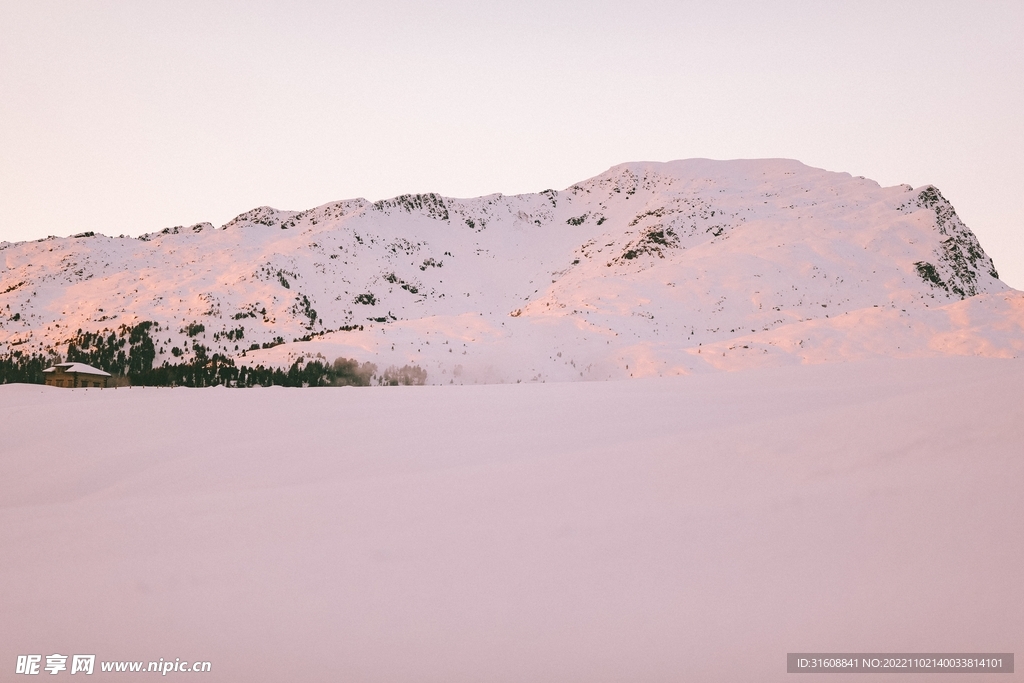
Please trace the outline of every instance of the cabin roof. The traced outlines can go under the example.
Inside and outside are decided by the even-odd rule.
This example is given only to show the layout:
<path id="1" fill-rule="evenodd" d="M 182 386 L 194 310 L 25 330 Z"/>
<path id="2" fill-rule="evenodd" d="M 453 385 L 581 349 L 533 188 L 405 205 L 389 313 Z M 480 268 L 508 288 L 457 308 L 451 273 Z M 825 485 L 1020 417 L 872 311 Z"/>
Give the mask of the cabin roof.
<path id="1" fill-rule="evenodd" d="M 110 373 L 104 371 L 86 364 L 74 362 L 69 362 L 65 363 L 59 363 L 52 367 L 43 370 L 44 373 L 50 373 L 55 372 L 58 368 L 67 373 L 72 373 L 89 374 L 110 377 Z"/>

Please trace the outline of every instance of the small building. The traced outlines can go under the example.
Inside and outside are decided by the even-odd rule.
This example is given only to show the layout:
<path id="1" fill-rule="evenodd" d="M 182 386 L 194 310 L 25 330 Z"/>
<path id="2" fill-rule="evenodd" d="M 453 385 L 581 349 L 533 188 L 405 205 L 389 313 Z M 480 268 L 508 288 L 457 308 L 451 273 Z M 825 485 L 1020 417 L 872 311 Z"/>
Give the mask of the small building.
<path id="1" fill-rule="evenodd" d="M 83 363 L 67 362 L 58 364 L 42 371 L 46 377 L 45 382 L 47 386 L 52 386 L 70 388 L 86 387 L 99 388 L 106 388 L 111 374 Z"/>

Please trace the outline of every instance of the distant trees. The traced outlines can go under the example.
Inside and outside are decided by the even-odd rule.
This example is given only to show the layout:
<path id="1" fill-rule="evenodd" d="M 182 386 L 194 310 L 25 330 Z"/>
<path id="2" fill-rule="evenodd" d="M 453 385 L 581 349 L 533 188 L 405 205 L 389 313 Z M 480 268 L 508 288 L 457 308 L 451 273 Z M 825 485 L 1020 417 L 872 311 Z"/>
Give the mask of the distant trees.
<path id="1" fill-rule="evenodd" d="M 332 367 L 333 375 L 332 386 L 368 386 L 375 384 L 382 386 L 402 386 L 424 385 L 427 377 L 427 371 L 416 365 L 405 365 L 401 367 L 389 366 L 381 375 L 377 375 L 377 366 L 369 362 L 360 363 L 356 360 L 339 357 L 334 362 Z"/>
<path id="2" fill-rule="evenodd" d="M 143 374 L 150 370 L 156 355 L 156 346 L 150 334 L 161 329 L 154 321 L 143 321 L 133 326 L 123 325 L 116 331 L 97 333 L 78 331 L 69 343 L 66 360 L 70 362 L 81 362 L 99 368 L 116 375 Z"/>
<path id="3" fill-rule="evenodd" d="M 425 385 L 427 374 L 425 370 L 416 365 L 405 365 L 400 368 L 392 366 L 385 370 L 381 378 L 380 384 L 386 386 L 413 385 Z"/>
<path id="4" fill-rule="evenodd" d="M 190 323 L 187 327 L 180 330 L 180 332 L 186 334 L 190 337 L 194 337 L 205 331 L 205 325 L 198 323 Z"/>
<path id="5" fill-rule="evenodd" d="M 130 351 L 128 369 L 128 375 L 138 375 L 143 374 L 151 370 L 156 354 L 155 346 L 149 332 L 154 325 L 153 321 L 144 321 L 132 327 L 129 333 L 129 345 Z"/>
<path id="6" fill-rule="evenodd" d="M 123 325 L 117 332 L 92 333 L 79 330 L 69 345 L 66 360 L 56 354 L 28 354 L 17 350 L 0 357 L 0 383 L 46 383 L 42 370 L 64 360 L 84 363 L 112 373 L 114 385 L 207 387 L 211 386 L 279 386 L 294 387 L 423 385 L 426 381 L 427 372 L 417 365 L 392 366 L 379 375 L 376 364 L 340 357 L 330 364 L 324 360 L 299 358 L 286 368 L 236 365 L 234 358 L 214 352 L 194 339 L 192 344 L 193 359 L 175 363 L 164 362 L 154 368 L 156 349 L 151 333 L 161 330 L 159 325 L 151 321 L 144 321 L 132 326 Z M 186 351 L 174 346 L 170 351 L 175 358 L 181 358 Z M 278 337 L 274 343 L 262 345 L 269 348 L 285 341 Z"/>
<path id="7" fill-rule="evenodd" d="M 320 360 L 307 360 L 301 357 L 286 368 L 268 367 L 261 364 L 254 367 L 236 365 L 233 359 L 220 354 L 207 355 L 205 347 L 200 347 L 192 361 L 178 363 L 163 363 L 158 367 L 138 368 L 140 362 L 129 363 L 124 373 L 118 367 L 94 362 L 89 364 L 112 373 L 111 386 L 174 386 L 197 387 L 221 386 L 238 387 L 269 386 L 297 387 L 422 385 L 426 383 L 427 372 L 417 365 L 392 366 L 378 376 L 376 364 L 341 357 L 329 364 Z M 0 384 L 15 383 L 45 384 L 44 369 L 62 361 L 59 355 L 28 354 L 16 351 L 0 358 Z"/>
<path id="8" fill-rule="evenodd" d="M 50 356 L 39 354 L 26 354 L 20 351 L 14 351 L 0 358 L 0 384 L 16 383 L 45 384 L 45 377 L 42 372 L 46 368 L 62 361 L 58 356 Z"/>
<path id="9" fill-rule="evenodd" d="M 377 366 L 369 362 L 360 363 L 356 360 L 340 357 L 334 360 L 332 367 L 333 375 L 332 386 L 369 386 L 377 371 Z"/>

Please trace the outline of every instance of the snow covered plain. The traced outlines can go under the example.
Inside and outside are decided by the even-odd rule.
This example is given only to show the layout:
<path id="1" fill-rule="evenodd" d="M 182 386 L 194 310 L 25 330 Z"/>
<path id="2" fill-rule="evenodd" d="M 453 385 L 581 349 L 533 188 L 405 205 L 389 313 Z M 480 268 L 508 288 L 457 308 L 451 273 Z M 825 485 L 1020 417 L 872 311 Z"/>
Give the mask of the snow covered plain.
<path id="1" fill-rule="evenodd" d="M 347 389 L 163 389 L 67 390 L 25 385 L 0 386 L 0 658 L 7 681 L 18 653 L 95 653 L 100 660 L 187 659 L 213 662 L 206 681 L 555 682 L 783 681 L 788 651 L 1024 652 L 1024 360 L 946 357 L 802 365 L 629 381 Z M 932 675 L 927 680 L 989 680 L 990 676 Z M 136 676 L 96 673 L 95 680 L 133 680 Z"/>

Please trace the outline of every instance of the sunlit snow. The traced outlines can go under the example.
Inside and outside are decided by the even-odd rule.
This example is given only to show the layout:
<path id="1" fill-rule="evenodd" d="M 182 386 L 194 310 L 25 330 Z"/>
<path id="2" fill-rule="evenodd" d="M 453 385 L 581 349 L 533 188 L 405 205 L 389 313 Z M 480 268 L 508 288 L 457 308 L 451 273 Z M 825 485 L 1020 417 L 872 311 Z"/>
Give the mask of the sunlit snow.
<path id="1" fill-rule="evenodd" d="M 431 194 L 407 195 L 374 203 L 357 198 L 298 212 L 259 207 L 217 229 L 208 224 L 169 229 L 137 239 L 88 236 L 3 245 L 0 254 L 0 350 L 62 351 L 79 330 L 97 332 L 150 319 L 160 324 L 156 363 L 188 361 L 194 342 L 246 364 L 288 365 L 298 359 L 347 357 L 381 366 L 419 364 L 431 384 L 605 379 L 683 374 L 696 371 L 860 358 L 950 355 L 1019 356 L 1024 349 L 1024 295 L 1000 282 L 990 258 L 935 187 L 881 187 L 871 180 L 815 169 L 790 160 L 722 161 L 692 160 L 663 163 L 628 163 L 561 191 L 455 200 Z M 186 334 L 189 325 L 204 327 L 194 339 Z"/>
<path id="2" fill-rule="evenodd" d="M 210 681 L 561 682 L 786 681 L 786 652 L 1017 652 L 1024 636 L 1024 496 L 1024 366 L 1020 360 L 938 358 L 864 361 L 622 381 L 508 385 L 289 389 L 62 389 L 24 385 L 0 386 L 4 426 L 0 457 L 0 663 L 12 672 L 16 653 L 94 653 L 102 660 L 211 660 Z"/>

